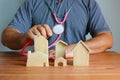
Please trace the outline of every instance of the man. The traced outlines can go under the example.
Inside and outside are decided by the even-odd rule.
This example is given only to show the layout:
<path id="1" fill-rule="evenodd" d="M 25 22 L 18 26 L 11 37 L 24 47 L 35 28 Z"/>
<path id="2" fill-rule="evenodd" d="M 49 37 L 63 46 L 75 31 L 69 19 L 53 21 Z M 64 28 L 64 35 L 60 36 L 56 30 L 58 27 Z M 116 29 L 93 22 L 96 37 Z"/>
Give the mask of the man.
<path id="1" fill-rule="evenodd" d="M 106 22 L 105 21 L 103 16 L 98 5 L 95 0 L 25 0 L 24 4 L 21 6 L 13 19 L 10 23 L 8 27 L 3 31 L 2 38 L 2 43 L 9 48 L 17 50 L 22 48 L 29 39 L 33 39 L 35 35 L 41 35 L 43 36 L 49 40 L 49 44 L 55 40 L 56 36 L 53 32 L 53 28 L 57 23 L 53 15 L 54 12 L 57 16 L 58 21 L 62 21 L 67 11 L 69 12 L 65 22 L 62 24 L 64 27 L 64 33 L 63 31 L 62 36 L 60 39 L 64 41 L 69 44 L 66 48 L 66 51 L 69 52 L 72 47 L 78 42 L 81 40 L 83 40 L 87 46 L 91 49 L 91 54 L 94 53 L 99 53 L 104 51 L 112 47 L 113 41 L 112 34 Z M 90 33 L 92 37 L 92 39 L 86 41 L 86 40 L 85 36 L 89 33 Z"/>

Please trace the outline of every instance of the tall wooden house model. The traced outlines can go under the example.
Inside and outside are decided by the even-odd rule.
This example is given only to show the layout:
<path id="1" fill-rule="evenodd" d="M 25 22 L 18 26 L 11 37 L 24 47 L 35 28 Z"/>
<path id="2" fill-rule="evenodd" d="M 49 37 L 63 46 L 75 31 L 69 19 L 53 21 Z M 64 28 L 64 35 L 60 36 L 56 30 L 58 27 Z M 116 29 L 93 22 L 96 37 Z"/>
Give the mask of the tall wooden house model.
<path id="1" fill-rule="evenodd" d="M 38 36 L 40 37 L 35 36 L 34 41 L 34 47 L 35 51 L 36 52 L 32 53 L 29 51 L 28 53 L 27 66 L 41 66 L 41 67 L 45 66 L 49 66 L 49 62 L 48 58 L 49 60 L 48 51 L 48 43 L 47 39 L 46 39 L 42 36 Z"/>

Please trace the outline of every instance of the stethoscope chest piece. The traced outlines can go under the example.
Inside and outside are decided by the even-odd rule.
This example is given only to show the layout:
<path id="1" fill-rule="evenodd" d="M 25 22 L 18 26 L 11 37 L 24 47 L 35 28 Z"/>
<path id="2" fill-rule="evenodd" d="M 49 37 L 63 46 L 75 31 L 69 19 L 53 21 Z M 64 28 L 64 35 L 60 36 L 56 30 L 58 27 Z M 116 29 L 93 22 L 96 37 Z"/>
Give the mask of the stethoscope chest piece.
<path id="1" fill-rule="evenodd" d="M 64 28 L 62 24 L 58 24 L 53 27 L 53 32 L 56 34 L 62 34 L 64 32 Z"/>

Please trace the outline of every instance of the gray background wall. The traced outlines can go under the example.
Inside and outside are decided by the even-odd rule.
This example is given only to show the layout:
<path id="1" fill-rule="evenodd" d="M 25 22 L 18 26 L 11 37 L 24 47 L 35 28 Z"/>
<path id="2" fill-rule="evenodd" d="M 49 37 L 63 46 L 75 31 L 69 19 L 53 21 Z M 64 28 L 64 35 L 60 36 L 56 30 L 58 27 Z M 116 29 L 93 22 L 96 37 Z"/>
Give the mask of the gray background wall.
<path id="1" fill-rule="evenodd" d="M 119 17 L 120 13 L 120 9 L 119 9 L 120 7 L 119 2 L 120 4 L 120 0 L 96 0 L 100 6 L 101 9 L 105 17 L 105 18 L 109 25 L 113 33 L 114 39 L 114 45 L 112 49 L 110 50 L 120 52 L 120 47 L 119 43 L 120 39 L 119 34 L 120 26 L 119 28 L 120 19 L 120 15 Z M 20 5 L 22 4 L 24 0 L 0 0 L 0 36 L 1 38 L 1 34 L 4 28 L 5 28 L 12 18 Z M 2 45 L 0 41 L 0 51 L 9 51 L 11 50 L 7 48 Z"/>
<path id="2" fill-rule="evenodd" d="M 115 51 L 120 52 L 120 38 L 119 33 L 120 35 L 119 31 L 120 33 L 120 0 L 96 0 L 99 4 L 104 15 L 106 20 L 108 23 L 112 31 L 114 38 L 114 45 L 112 49 L 111 50 Z"/>

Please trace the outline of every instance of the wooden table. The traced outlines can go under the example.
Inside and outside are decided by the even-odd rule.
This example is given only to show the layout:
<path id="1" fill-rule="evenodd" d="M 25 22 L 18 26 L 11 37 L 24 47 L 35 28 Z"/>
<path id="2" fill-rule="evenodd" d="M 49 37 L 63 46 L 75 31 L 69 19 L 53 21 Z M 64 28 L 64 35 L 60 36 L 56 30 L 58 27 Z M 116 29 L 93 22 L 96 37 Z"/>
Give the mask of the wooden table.
<path id="1" fill-rule="evenodd" d="M 44 80 L 42 79 L 47 80 L 120 80 L 120 54 L 119 54 L 115 52 L 106 52 L 93 55 L 90 55 L 90 66 L 84 67 L 76 67 L 71 65 L 72 60 L 68 60 L 69 65 L 66 67 L 52 67 L 54 66 L 46 67 L 26 67 L 26 58 L 19 53 L 9 52 L 0 52 L 0 80 Z"/>

